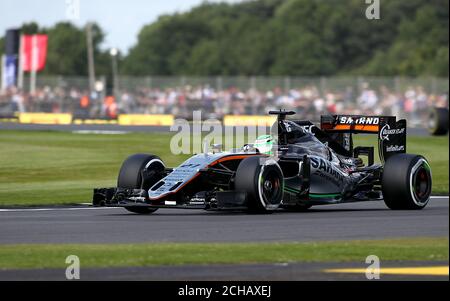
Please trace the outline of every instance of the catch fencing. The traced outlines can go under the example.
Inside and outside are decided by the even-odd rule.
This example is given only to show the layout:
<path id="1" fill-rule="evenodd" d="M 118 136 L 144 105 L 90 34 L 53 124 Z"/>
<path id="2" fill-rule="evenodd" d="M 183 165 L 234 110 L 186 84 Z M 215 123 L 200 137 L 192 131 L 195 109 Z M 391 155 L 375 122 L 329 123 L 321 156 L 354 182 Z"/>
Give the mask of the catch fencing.
<path id="1" fill-rule="evenodd" d="M 301 118 L 313 119 L 322 114 L 387 114 L 405 118 L 412 124 L 421 124 L 426 117 L 429 108 L 434 106 L 448 107 L 448 97 L 449 83 L 448 78 L 424 77 L 417 78 L 399 77 L 369 77 L 357 76 L 335 77 L 282 77 L 244 76 L 230 77 L 226 76 L 208 77 L 176 76 L 150 76 L 142 77 L 120 76 L 115 80 L 117 87 L 111 87 L 104 77 L 98 79 L 92 91 L 89 86 L 89 79 L 85 77 L 38 76 L 35 94 L 31 95 L 29 91 L 28 78 L 24 80 L 24 90 L 9 89 L 0 93 L 0 116 L 23 112 L 71 113 L 77 118 L 85 119 L 106 118 L 115 118 L 120 114 L 170 114 L 178 118 L 192 119 L 192 111 L 201 110 L 204 118 L 222 118 L 226 115 L 265 115 L 268 110 L 281 108 L 295 110 Z"/>

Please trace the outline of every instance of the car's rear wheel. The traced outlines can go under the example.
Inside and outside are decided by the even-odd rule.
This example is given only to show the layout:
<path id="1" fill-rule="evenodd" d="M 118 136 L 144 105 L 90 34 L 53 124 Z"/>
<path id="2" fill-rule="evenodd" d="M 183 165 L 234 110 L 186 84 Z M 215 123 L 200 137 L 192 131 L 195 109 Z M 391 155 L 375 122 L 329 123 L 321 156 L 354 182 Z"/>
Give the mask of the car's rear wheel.
<path id="1" fill-rule="evenodd" d="M 448 133 L 449 129 L 449 110 L 446 108 L 432 108 L 432 109 L 429 116 L 428 124 L 428 128 L 431 135 L 445 135 Z"/>
<path id="2" fill-rule="evenodd" d="M 234 181 L 235 190 L 238 191 L 246 192 L 247 198 L 247 204 L 249 212 L 262 213 L 267 213 L 272 212 L 278 208 L 282 200 L 284 185 L 284 179 L 282 171 L 279 165 L 274 160 L 258 156 L 253 156 L 242 160 L 237 169 Z"/>
<path id="3" fill-rule="evenodd" d="M 423 209 L 427 204 L 430 198 L 432 186 L 432 179 L 430 166 L 426 159 L 420 155 L 404 154 L 398 154 L 389 158 L 386 162 L 383 170 L 382 181 L 382 192 L 385 203 L 390 209 L 405 210 L 412 210 Z"/>
<path id="4" fill-rule="evenodd" d="M 162 160 L 157 156 L 149 154 L 136 154 L 127 158 L 123 163 L 119 173 L 117 185 L 119 188 L 134 189 L 143 189 L 147 190 L 163 177 L 165 166 Z M 131 212 L 141 214 L 149 214 L 154 212 L 158 209 L 142 206 L 130 206 L 124 208 Z"/>

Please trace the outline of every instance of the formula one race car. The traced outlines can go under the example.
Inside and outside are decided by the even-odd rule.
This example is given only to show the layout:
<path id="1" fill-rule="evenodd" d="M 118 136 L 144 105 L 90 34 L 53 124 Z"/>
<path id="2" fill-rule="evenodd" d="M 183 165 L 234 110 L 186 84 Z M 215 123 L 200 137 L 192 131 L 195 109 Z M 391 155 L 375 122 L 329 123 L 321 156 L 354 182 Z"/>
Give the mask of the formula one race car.
<path id="1" fill-rule="evenodd" d="M 448 108 L 440 107 L 433 107 L 430 111 L 430 113 L 428 119 L 428 129 L 430 134 L 433 135 L 437 136 L 446 135 L 449 131 L 449 112 Z"/>
<path id="2" fill-rule="evenodd" d="M 261 136 L 255 143 L 230 152 L 204 150 L 202 154 L 194 155 L 176 168 L 168 168 L 158 156 L 147 154 L 135 154 L 125 160 L 119 172 L 117 188 L 94 188 L 93 205 L 98 206 L 119 206 L 135 213 L 146 214 L 154 212 L 159 208 L 193 208 L 211 210 L 233 209 L 254 212 L 272 212 L 280 208 L 295 210 L 305 210 L 315 205 L 333 204 L 360 201 L 383 200 L 390 209 L 423 209 L 429 201 L 432 184 L 430 165 L 425 158 L 419 155 L 406 154 L 406 120 L 397 121 L 395 116 L 353 116 L 349 115 L 321 116 L 320 128 L 309 121 L 289 120 L 285 117 L 296 112 L 270 111 L 278 117 L 270 132 L 276 135 Z M 354 146 L 352 136 L 356 133 L 378 134 L 380 164 L 374 163 L 374 147 Z M 366 165 L 360 156 L 367 156 Z"/>

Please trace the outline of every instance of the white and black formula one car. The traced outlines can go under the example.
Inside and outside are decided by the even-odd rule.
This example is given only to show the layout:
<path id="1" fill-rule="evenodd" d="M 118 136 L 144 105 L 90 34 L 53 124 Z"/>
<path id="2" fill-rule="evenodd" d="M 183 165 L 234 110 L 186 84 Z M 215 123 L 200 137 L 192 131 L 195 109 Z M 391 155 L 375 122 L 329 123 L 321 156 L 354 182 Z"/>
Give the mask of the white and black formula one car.
<path id="1" fill-rule="evenodd" d="M 432 183 L 430 165 L 423 156 L 406 154 L 406 120 L 398 120 L 391 116 L 352 116 L 348 115 L 322 116 L 319 128 L 309 121 L 289 120 L 285 117 L 296 113 L 279 110 L 268 113 L 278 115 L 276 123 L 272 127 L 272 133 L 276 132 L 276 136 L 267 135 L 258 137 L 255 143 L 229 152 L 203 150 L 205 152 L 191 157 L 176 168 L 168 168 L 159 157 L 149 154 L 134 154 L 124 161 L 119 173 L 117 187 L 94 189 L 93 206 L 119 206 L 135 213 L 146 214 L 154 212 L 159 208 L 193 208 L 211 210 L 245 210 L 251 212 L 272 212 L 277 209 L 304 210 L 316 205 L 334 204 L 347 202 L 381 200 L 391 209 L 423 209 L 430 199 Z M 374 147 L 353 146 L 352 134 L 369 133 L 378 135 L 380 164 L 374 163 Z M 367 156 L 366 165 L 360 156 Z"/>

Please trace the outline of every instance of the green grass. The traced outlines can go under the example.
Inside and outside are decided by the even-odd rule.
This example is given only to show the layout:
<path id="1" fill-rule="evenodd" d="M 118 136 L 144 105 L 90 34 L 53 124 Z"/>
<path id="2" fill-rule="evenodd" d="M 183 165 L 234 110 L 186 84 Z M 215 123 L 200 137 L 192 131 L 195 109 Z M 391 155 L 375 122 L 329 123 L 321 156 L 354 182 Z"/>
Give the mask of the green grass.
<path id="1" fill-rule="evenodd" d="M 81 267 L 110 267 L 197 264 L 232 264 L 257 263 L 310 262 L 343 262 L 350 261 L 363 262 L 368 255 L 376 255 L 383 261 L 394 260 L 423 261 L 439 261 L 448 260 L 448 238 L 443 237 L 435 238 L 420 238 L 358 241 L 346 241 L 303 243 L 168 243 L 146 244 L 87 244 L 37 245 L 33 244 L 21 245 L 0 245 L 0 269 L 37 268 L 61 268 L 66 267 L 65 258 L 70 255 L 77 255 L 80 259 Z"/>
<path id="2" fill-rule="evenodd" d="M 128 155 L 141 152 L 152 153 L 160 156 L 168 166 L 176 166 L 188 157 L 187 155 L 172 155 L 169 150 L 171 134 L 162 134 L 138 133 L 119 135 L 81 134 L 55 132 L 0 131 L 0 206 L 24 205 L 63 204 L 86 202 L 91 200 L 92 188 L 97 187 L 115 186 L 118 170 L 122 162 Z M 433 174 L 433 194 L 448 194 L 448 158 L 449 154 L 448 143 L 448 137 L 408 137 L 408 152 L 422 154 L 430 161 Z M 359 136 L 354 139 L 358 144 L 370 144 L 377 140 L 375 136 Z"/>
<path id="3" fill-rule="evenodd" d="M 169 166 L 176 165 L 188 157 L 186 156 L 172 156 L 169 151 L 170 134 L 136 134 L 114 135 L 82 134 L 55 132 L 0 131 L 0 205 L 28 205 L 51 204 L 65 204 L 91 201 L 92 188 L 115 186 L 118 172 L 122 161 L 131 154 L 142 152 L 146 153 L 151 152 L 162 157 Z"/>
<path id="4" fill-rule="evenodd" d="M 432 193 L 435 195 L 448 195 L 449 191 L 449 140 L 448 136 L 435 137 L 431 136 L 407 136 L 407 153 L 415 154 L 419 154 L 425 157 L 430 163 L 432 171 L 433 189 Z M 375 147 L 375 161 L 379 163 L 377 137 L 372 135 L 354 135 L 354 145 L 373 146 Z"/>

